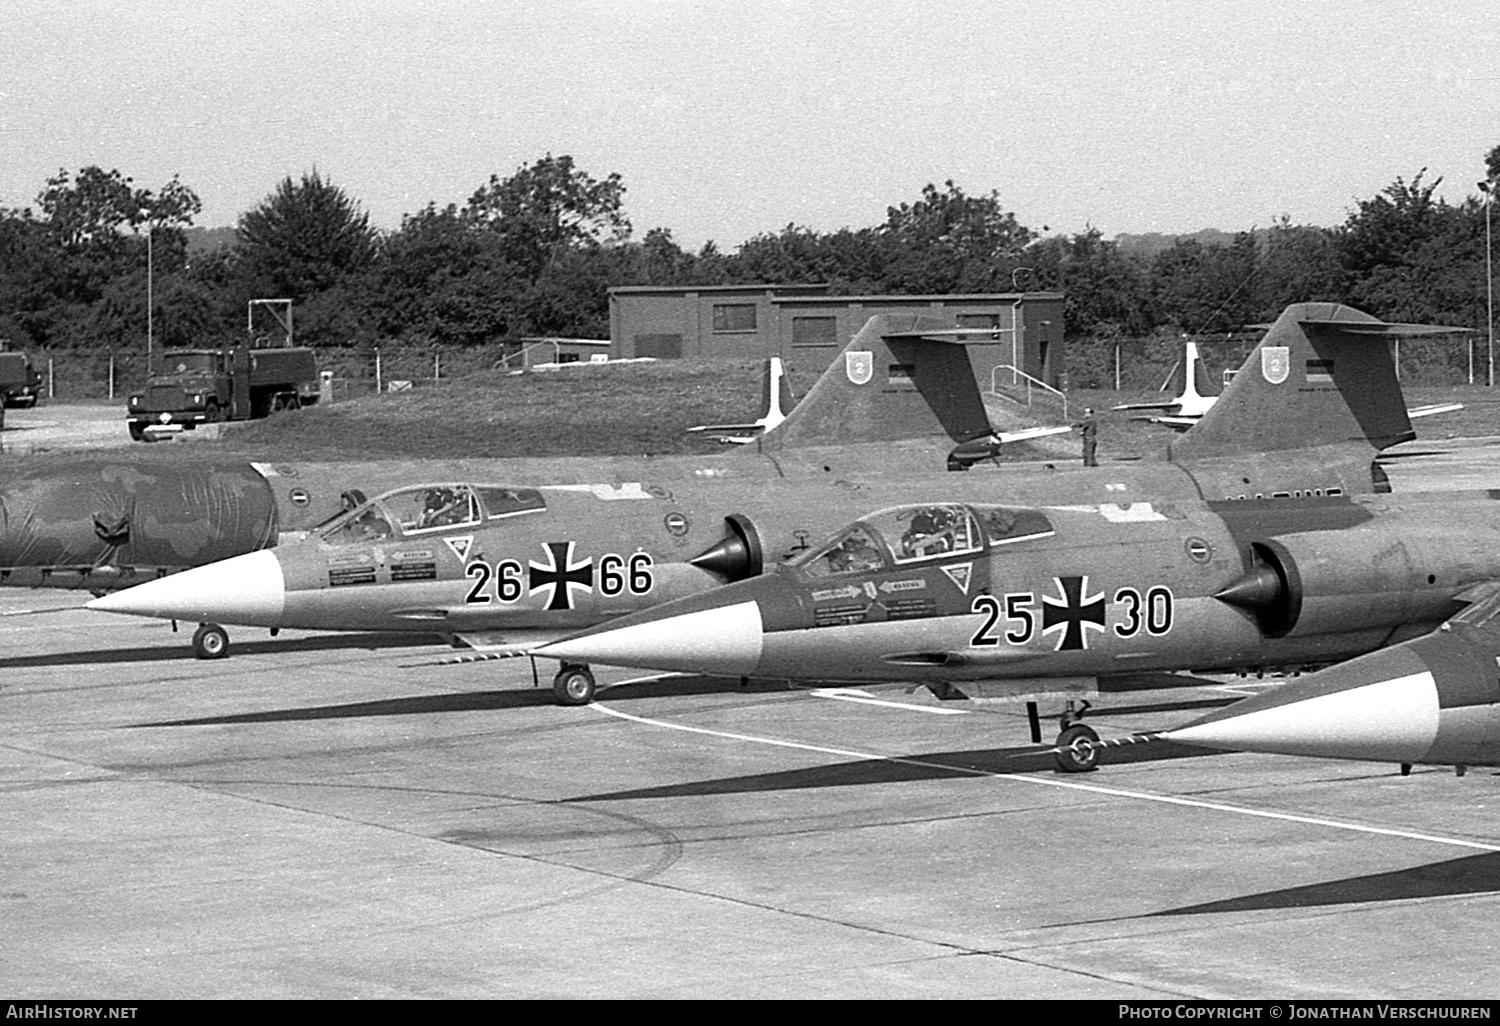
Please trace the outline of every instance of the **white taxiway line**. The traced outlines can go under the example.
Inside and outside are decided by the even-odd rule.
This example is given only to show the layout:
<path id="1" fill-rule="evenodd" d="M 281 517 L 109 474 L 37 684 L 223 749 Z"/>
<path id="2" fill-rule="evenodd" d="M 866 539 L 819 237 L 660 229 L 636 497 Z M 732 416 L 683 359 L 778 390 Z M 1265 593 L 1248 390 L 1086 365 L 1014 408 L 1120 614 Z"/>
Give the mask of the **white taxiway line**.
<path id="1" fill-rule="evenodd" d="M 621 712 L 596 701 L 588 707 L 604 714 L 640 724 L 739 741 L 768 745 L 848 758 L 880 761 L 1078 791 L 1114 797 L 1153 802 L 1376 835 L 1394 837 L 1478 850 L 1500 852 L 1500 845 L 1300 815 L 1259 810 L 1220 803 L 1104 787 L 1083 783 L 1022 774 L 1003 773 L 914 759 L 841 749 L 677 724 Z M 648 677 L 618 682 L 615 686 L 656 678 Z"/>
<path id="2" fill-rule="evenodd" d="M 946 715 L 965 715 L 969 711 L 961 709 L 924 706 L 878 699 L 865 692 L 854 689 L 830 688 L 816 688 L 809 692 L 814 696 L 931 714 Z"/>

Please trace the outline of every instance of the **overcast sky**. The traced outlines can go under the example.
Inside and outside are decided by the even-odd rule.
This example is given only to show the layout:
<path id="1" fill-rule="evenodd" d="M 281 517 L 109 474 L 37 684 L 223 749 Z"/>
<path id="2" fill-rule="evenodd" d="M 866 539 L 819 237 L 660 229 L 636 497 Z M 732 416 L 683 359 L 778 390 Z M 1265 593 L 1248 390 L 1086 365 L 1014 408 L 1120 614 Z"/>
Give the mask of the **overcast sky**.
<path id="1" fill-rule="evenodd" d="M 636 234 L 664 226 L 690 250 L 713 238 L 723 250 L 792 222 L 822 231 L 879 224 L 888 206 L 917 198 L 924 184 L 952 179 L 971 196 L 995 191 L 1026 226 L 1071 234 L 1091 224 L 1106 234 L 1246 229 L 1288 214 L 1295 223 L 1337 225 L 1356 202 L 1427 166 L 1451 203 L 1475 192 L 1486 152 L 1500 140 L 1500 15 L 1479 2 L 1174 0 L 924 3 L 919 0 L 575 0 L 545 2 L 280 0 L 9 0 L 0 46 L 0 207 L 28 206 L 58 168 L 111 167 L 156 190 L 176 173 L 203 198 L 202 226 L 231 225 L 286 177 L 317 168 L 388 229 L 429 202 L 461 204 L 495 172 L 503 178 L 547 153 L 567 154 L 596 178 L 619 171 Z"/>

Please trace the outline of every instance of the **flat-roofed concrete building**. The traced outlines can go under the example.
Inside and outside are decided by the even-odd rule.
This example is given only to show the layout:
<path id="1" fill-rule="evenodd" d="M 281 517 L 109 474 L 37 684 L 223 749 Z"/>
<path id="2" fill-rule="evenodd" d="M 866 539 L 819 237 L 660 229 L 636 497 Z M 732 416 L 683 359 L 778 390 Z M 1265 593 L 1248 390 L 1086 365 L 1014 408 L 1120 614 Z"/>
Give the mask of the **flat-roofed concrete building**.
<path id="1" fill-rule="evenodd" d="M 1063 339 L 1063 295 L 1055 292 L 908 296 L 834 296 L 826 285 L 738 285 L 687 287 L 631 286 L 612 288 L 609 293 L 612 350 L 615 357 L 697 358 L 780 357 L 801 372 L 822 372 L 872 315 L 884 313 L 928 314 L 949 326 L 991 332 L 992 340 L 970 347 L 971 360 L 982 387 L 987 387 L 997 367 L 1013 366 L 1050 386 L 1062 388 L 1066 372 L 1066 354 Z"/>

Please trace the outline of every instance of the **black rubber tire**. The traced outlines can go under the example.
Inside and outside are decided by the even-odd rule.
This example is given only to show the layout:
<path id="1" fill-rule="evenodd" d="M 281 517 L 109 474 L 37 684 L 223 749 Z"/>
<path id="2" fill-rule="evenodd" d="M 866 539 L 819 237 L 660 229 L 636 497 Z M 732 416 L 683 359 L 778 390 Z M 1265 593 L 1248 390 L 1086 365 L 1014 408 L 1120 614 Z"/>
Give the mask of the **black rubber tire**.
<path id="1" fill-rule="evenodd" d="M 1092 728 L 1078 723 L 1062 731 L 1059 735 L 1056 744 L 1058 750 L 1053 757 L 1060 772 L 1071 773 L 1091 772 L 1097 769 L 1098 757 L 1100 749 L 1097 743 L 1100 737 Z"/>
<path id="2" fill-rule="evenodd" d="M 594 698 L 596 687 L 594 676 L 588 666 L 576 665 L 564 665 L 554 678 L 553 691 L 558 704 L 565 706 L 581 706 L 589 704 Z"/>
<path id="3" fill-rule="evenodd" d="M 220 625 L 212 623 L 199 624 L 192 640 L 192 646 L 195 656 L 200 659 L 218 659 L 227 657 L 229 644 L 227 633 Z"/>

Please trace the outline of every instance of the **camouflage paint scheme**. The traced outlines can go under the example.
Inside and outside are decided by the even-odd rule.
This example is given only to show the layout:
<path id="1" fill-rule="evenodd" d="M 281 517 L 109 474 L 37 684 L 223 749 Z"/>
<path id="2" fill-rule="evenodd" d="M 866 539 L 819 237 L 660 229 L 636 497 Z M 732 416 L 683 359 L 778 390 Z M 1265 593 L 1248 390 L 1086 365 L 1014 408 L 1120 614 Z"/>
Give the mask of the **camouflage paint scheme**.
<path id="1" fill-rule="evenodd" d="M 1184 743 L 1231 750 L 1358 760 L 1376 760 L 1412 764 L 1500 766 L 1500 592 L 1468 607 L 1428 635 L 1331 667 L 1155 736 Z"/>
<path id="2" fill-rule="evenodd" d="M 849 683 L 895 681 L 950 685 L 989 681 L 982 694 L 1031 694 L 1119 673 L 1168 670 L 1223 671 L 1326 664 L 1425 633 L 1459 610 L 1471 592 L 1500 580 L 1500 503 L 1490 493 L 1319 499 L 1298 503 L 1260 501 L 1047 508 L 930 502 L 878 511 L 839 532 L 777 572 L 606 623 L 536 651 L 542 657 L 664 670 Z"/>
<path id="3" fill-rule="evenodd" d="M 206 469 L 136 466 L 116 461 L 99 461 L 58 469 L 36 468 L 9 479 L 0 494 L 0 584 L 19 586 L 82 587 L 97 590 L 125 587 L 171 572 L 273 545 L 278 537 L 277 507 L 271 484 L 249 464 L 222 464 Z"/>
<path id="4" fill-rule="evenodd" d="M 808 449 L 778 456 L 765 449 L 733 463 L 739 474 L 690 473 L 675 479 L 542 486 L 537 507 L 517 515 L 495 515 L 480 497 L 472 520 L 460 526 L 410 529 L 393 513 L 381 539 L 359 538 L 343 528 L 404 497 L 430 490 L 522 489 L 525 481 L 430 477 L 361 507 L 330 526 L 254 560 L 255 594 L 249 594 L 250 560 L 203 568 L 154 586 L 91 604 L 96 609 L 207 622 L 273 627 L 434 631 L 510 649 L 757 573 L 762 567 L 796 555 L 861 511 L 917 502 L 938 493 L 957 503 L 1076 504 L 1126 509 L 1148 502 L 1189 507 L 1207 498 L 1244 500 L 1270 518 L 1297 517 L 1319 497 L 1373 492 L 1372 459 L 1378 448 L 1412 436 L 1382 333 L 1392 328 L 1347 308 L 1307 304 L 1289 309 L 1250 358 L 1254 373 L 1242 373 L 1204 422 L 1174 442 L 1172 461 L 1035 473 L 981 469 L 968 474 L 874 475 L 862 480 L 829 471 L 780 476 L 788 457 L 807 460 Z M 1261 373 L 1259 352 L 1276 347 L 1291 369 L 1277 383 Z M 640 588 L 606 588 L 631 560 L 650 568 Z M 548 574 L 576 573 L 564 607 Z M 413 552 L 422 553 L 423 575 L 394 571 Z M 1312 366 L 1336 368 L 1337 380 L 1307 380 L 1304 368 Z M 1232 429 L 1252 409 L 1261 438 Z M 1244 556 L 1220 546 L 1220 557 L 1239 565 Z M 1272 452 L 1245 454 L 1242 450 L 1263 440 Z M 495 631 L 503 636 L 480 640 L 472 635 Z M 653 471 L 674 461 L 650 461 Z"/>
<path id="5" fill-rule="evenodd" d="M 961 343 L 988 334 L 943 330 L 929 318 L 884 315 L 872 318 L 850 343 L 845 354 L 869 352 L 875 375 L 863 385 L 854 384 L 838 359 L 779 427 L 751 444 L 724 455 L 685 457 L 593 457 L 340 463 L 256 463 L 273 487 L 282 532 L 305 531 L 350 508 L 347 496 L 371 497 L 406 484 L 435 481 L 496 481 L 528 486 L 653 482 L 690 501 L 714 502 L 714 490 L 694 487 L 729 481 L 865 481 L 892 477 L 939 477 L 955 444 L 983 441 L 992 430 Z M 1390 359 L 1377 353 L 1391 336 L 1426 333 L 1423 326 L 1385 324 L 1355 309 L 1334 304 L 1296 304 L 1281 315 L 1218 402 L 1218 412 L 1171 442 L 1163 460 L 1099 474 L 1068 464 L 1040 473 L 985 462 L 972 472 L 1001 475 L 994 487 L 1015 492 L 1017 502 L 1046 502 L 1053 493 L 1073 502 L 1122 482 L 1135 494 L 1218 498 L 1340 489 L 1345 495 L 1375 490 L 1371 463 L 1375 452 L 1414 437 Z M 1289 370 L 1289 379 L 1273 386 L 1262 373 L 1266 350 L 1278 351 Z M 1307 377 L 1307 366 L 1337 368 L 1332 375 Z"/>

